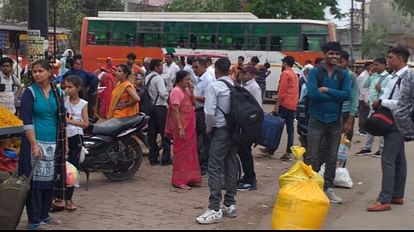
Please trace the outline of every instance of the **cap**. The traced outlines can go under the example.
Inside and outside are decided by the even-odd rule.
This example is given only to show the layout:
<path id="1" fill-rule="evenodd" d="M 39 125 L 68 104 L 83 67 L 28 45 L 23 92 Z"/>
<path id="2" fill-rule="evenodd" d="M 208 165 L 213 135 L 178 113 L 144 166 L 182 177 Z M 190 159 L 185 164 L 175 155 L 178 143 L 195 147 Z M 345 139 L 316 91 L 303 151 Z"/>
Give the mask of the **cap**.
<path id="1" fill-rule="evenodd" d="M 249 65 L 244 65 L 246 66 L 241 67 L 241 71 L 248 73 L 256 74 L 257 73 L 257 69 L 253 66 Z"/>

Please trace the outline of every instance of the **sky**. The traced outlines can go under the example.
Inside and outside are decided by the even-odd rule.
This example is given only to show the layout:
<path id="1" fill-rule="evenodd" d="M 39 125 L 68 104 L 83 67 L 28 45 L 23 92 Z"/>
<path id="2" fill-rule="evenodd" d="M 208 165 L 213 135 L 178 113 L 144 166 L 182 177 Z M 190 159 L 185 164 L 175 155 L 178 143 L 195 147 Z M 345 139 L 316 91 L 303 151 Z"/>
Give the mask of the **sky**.
<path id="1" fill-rule="evenodd" d="M 331 20 L 337 24 L 338 28 L 345 27 L 345 26 L 350 24 L 350 20 L 349 17 L 346 17 L 346 18 L 339 21 L 340 20 L 334 19 L 334 17 L 329 13 L 329 9 L 326 9 L 325 11 L 325 15 L 326 19 Z M 351 4 L 352 0 L 338 0 L 339 8 L 340 8 L 342 13 L 349 13 L 351 6 Z M 354 6 L 355 8 L 359 8 L 361 3 L 354 1 Z"/>

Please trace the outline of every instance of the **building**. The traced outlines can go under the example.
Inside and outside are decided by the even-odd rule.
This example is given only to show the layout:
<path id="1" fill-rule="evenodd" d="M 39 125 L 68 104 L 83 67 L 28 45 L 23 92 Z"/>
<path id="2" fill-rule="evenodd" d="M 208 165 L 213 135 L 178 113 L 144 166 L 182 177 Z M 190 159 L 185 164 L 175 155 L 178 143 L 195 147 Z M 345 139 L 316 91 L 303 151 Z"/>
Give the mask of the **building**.
<path id="1" fill-rule="evenodd" d="M 169 2 L 171 0 L 122 0 L 124 3 L 124 11 L 127 12 L 137 12 L 141 11 L 142 12 L 153 11 L 151 12 L 157 11 L 161 11 L 163 6 Z"/>

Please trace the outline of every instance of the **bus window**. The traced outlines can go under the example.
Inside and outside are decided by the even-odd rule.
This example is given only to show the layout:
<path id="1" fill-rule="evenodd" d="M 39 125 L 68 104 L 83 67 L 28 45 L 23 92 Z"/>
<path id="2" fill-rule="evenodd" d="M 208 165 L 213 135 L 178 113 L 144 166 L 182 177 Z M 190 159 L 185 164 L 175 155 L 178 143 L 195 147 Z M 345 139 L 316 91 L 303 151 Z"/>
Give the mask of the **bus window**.
<path id="1" fill-rule="evenodd" d="M 283 41 L 281 37 L 279 36 L 271 36 L 270 46 L 271 51 L 281 51 L 281 49 Z"/>
<path id="2" fill-rule="evenodd" d="M 307 36 L 308 50 L 311 51 L 320 51 L 322 46 L 325 42 L 324 36 Z"/>
<path id="3" fill-rule="evenodd" d="M 243 50 L 244 39 L 245 25 L 240 23 L 221 23 L 219 24 L 218 25 L 217 48 L 222 49 L 227 49 L 231 50 L 232 49 Z"/>
<path id="4" fill-rule="evenodd" d="M 94 35 L 94 40 L 92 44 L 101 45 L 106 45 L 110 44 L 110 41 L 107 35 L 107 32 L 112 31 L 112 22 L 110 21 L 89 21 L 88 26 L 87 42 L 92 42 L 90 37 L 92 36 L 90 35 Z"/>
<path id="5" fill-rule="evenodd" d="M 195 49 L 197 48 L 197 37 L 194 35 L 190 35 L 190 48 Z"/>
<path id="6" fill-rule="evenodd" d="M 265 36 L 257 37 L 259 36 L 247 36 L 246 41 L 246 45 L 245 49 L 248 50 L 261 50 L 266 51 L 267 45 L 267 37 Z"/>
<path id="7" fill-rule="evenodd" d="M 309 49 L 309 43 L 308 39 L 309 40 L 307 36 L 303 36 L 302 39 L 302 50 L 304 51 L 308 51 Z"/>
<path id="8" fill-rule="evenodd" d="M 283 40 L 282 47 L 281 51 L 298 51 L 301 49 L 300 44 L 300 39 L 302 39 L 298 36 L 283 36 L 282 39 Z"/>

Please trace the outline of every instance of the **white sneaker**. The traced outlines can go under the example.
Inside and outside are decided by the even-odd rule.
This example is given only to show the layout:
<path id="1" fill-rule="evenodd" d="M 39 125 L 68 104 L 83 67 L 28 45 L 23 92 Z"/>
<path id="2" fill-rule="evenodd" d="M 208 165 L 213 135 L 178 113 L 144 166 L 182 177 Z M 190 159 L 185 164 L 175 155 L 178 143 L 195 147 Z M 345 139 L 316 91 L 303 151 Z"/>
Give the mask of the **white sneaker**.
<path id="1" fill-rule="evenodd" d="M 202 224 L 211 224 L 221 222 L 223 221 L 223 214 L 221 209 L 220 209 L 217 211 L 211 209 L 207 209 L 205 212 L 196 219 L 197 223 Z"/>
<path id="2" fill-rule="evenodd" d="M 237 217 L 237 210 L 236 205 L 231 205 L 228 207 L 223 204 L 221 204 L 220 209 L 223 213 L 223 216 L 231 218 L 233 218 Z"/>
<path id="3" fill-rule="evenodd" d="M 325 193 L 329 199 L 330 201 L 330 203 L 335 204 L 342 204 L 343 200 L 335 194 L 332 188 L 327 188 L 325 191 Z"/>

